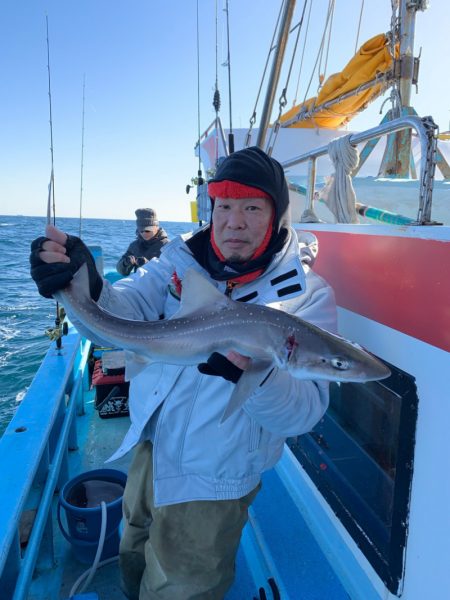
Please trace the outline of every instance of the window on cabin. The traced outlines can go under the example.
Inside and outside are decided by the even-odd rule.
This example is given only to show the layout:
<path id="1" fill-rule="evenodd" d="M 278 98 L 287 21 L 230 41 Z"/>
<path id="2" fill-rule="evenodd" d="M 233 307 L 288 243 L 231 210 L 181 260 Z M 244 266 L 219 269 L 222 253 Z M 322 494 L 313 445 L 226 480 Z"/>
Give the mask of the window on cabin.
<path id="1" fill-rule="evenodd" d="M 288 440 L 288 445 L 392 593 L 397 592 L 403 569 L 404 548 L 406 540 L 418 399 L 414 378 L 390 365 L 392 375 L 386 380 L 362 384 L 348 383 L 344 384 L 332 383 L 330 389 L 330 406 L 325 416 L 310 434 Z"/>

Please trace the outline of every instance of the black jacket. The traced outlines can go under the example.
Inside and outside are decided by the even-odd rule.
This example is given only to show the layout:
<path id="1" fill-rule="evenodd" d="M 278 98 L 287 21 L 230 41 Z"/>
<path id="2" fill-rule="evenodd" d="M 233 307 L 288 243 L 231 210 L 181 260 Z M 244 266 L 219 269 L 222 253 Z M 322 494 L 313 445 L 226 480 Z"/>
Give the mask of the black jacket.
<path id="1" fill-rule="evenodd" d="M 137 239 L 132 242 L 123 256 L 119 260 L 116 266 L 117 271 L 124 276 L 129 275 L 134 270 L 135 272 L 139 265 L 133 265 L 130 261 L 130 256 L 134 256 L 138 259 L 143 258 L 150 260 L 155 257 L 159 257 L 163 245 L 169 242 L 166 232 L 163 228 L 159 228 L 154 237 L 147 241 L 143 239 L 139 233 Z"/>

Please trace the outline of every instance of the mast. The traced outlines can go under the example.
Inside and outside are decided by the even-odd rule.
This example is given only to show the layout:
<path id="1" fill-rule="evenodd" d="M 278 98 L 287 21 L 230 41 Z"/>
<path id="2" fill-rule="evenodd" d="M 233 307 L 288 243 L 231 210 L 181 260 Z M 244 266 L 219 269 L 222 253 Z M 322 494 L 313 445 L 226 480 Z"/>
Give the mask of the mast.
<path id="1" fill-rule="evenodd" d="M 402 107 L 410 107 L 411 103 L 411 92 L 412 84 L 415 83 L 416 75 L 415 71 L 414 44 L 415 26 L 416 12 L 419 10 L 423 11 L 427 8 L 427 4 L 426 0 L 401 0 L 399 15 L 400 31 L 399 30 L 400 40 L 400 66 L 399 89 Z"/>
<path id="2" fill-rule="evenodd" d="M 417 115 L 411 104 L 411 97 L 412 85 L 417 83 L 419 59 L 414 57 L 414 40 L 416 11 L 427 9 L 427 0 L 397 0 L 397 4 L 394 8 L 398 13 L 399 59 L 394 61 L 394 70 L 400 106 L 398 112 L 395 106 L 387 113 L 385 119 L 390 120 L 399 116 Z M 411 150 L 411 130 L 404 130 L 388 135 L 385 149 L 378 176 L 396 178 L 416 178 L 414 162 Z M 394 37 L 394 27 L 393 27 L 391 32 Z"/>
<path id="3" fill-rule="evenodd" d="M 270 118 L 272 112 L 273 104 L 281 70 L 291 22 L 296 2 L 296 0 L 285 0 L 285 4 L 281 21 L 277 43 L 271 71 L 269 79 L 267 91 L 262 113 L 256 145 L 263 149 L 265 141 L 268 126 Z"/>

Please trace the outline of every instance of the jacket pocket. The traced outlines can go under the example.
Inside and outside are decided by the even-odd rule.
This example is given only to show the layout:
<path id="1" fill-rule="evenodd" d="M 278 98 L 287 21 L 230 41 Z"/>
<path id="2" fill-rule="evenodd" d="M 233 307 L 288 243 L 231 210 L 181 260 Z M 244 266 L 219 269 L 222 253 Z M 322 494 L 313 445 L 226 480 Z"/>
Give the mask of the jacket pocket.
<path id="1" fill-rule="evenodd" d="M 250 424 L 249 448 L 248 446 L 249 453 L 259 449 L 261 438 L 261 427 L 255 420 L 251 419 Z"/>

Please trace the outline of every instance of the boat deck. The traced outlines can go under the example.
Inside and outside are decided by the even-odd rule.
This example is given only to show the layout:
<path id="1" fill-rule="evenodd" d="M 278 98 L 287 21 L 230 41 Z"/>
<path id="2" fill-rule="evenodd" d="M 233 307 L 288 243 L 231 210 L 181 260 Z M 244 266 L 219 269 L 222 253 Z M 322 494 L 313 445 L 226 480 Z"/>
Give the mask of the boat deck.
<path id="1" fill-rule="evenodd" d="M 300 599 L 304 600 L 345 599 L 349 597 L 342 586 L 276 471 L 272 470 L 264 475 L 262 489 L 251 510 L 249 523 L 245 529 L 237 559 L 235 583 L 226 596 L 226 600 L 247 600 L 265 598 Z M 104 462 L 119 445 L 129 425 L 129 419 L 125 417 L 106 419 L 99 418 L 94 406 L 94 393 L 90 390 L 85 399 L 86 415 L 77 418 L 79 447 L 84 451 L 76 450 L 70 453 L 69 465 L 70 477 L 89 470 L 104 467 Z M 70 545 L 64 538 L 55 523 L 55 550 L 56 566 L 47 571 L 41 570 L 34 577 L 29 596 L 30 600 L 48 598 L 68 599 L 73 586 L 78 578 L 89 566 L 76 560 Z M 119 586 L 119 573 L 117 561 L 99 568 L 85 592 L 96 592 L 101 600 L 122 600 L 126 599 Z M 131 454 L 106 466 L 126 472 L 131 458 Z M 57 497 L 55 496 L 54 507 L 56 512 Z"/>

